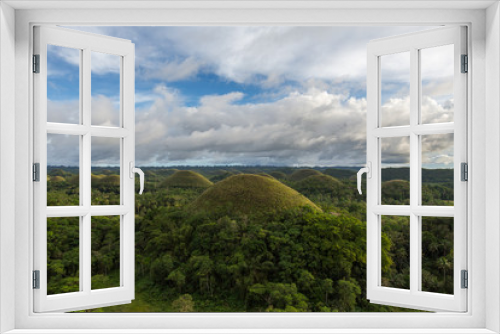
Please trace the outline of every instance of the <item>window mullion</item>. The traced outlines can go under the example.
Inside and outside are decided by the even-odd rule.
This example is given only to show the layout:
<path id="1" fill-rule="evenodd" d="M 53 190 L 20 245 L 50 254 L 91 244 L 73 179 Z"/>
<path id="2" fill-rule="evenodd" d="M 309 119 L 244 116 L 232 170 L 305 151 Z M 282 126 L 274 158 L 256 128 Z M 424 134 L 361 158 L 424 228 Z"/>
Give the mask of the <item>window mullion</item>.
<path id="1" fill-rule="evenodd" d="M 421 274 L 420 257 L 421 249 L 420 244 L 419 217 L 415 214 L 414 210 L 419 203 L 420 188 L 419 171 L 420 160 L 419 155 L 419 136 L 414 132 L 419 122 L 419 79 L 420 75 L 419 70 L 419 58 L 418 49 L 412 48 L 410 51 L 410 126 L 411 130 L 410 135 L 410 207 L 411 211 L 410 216 L 410 289 L 413 294 L 420 290 L 420 278 Z"/>
<path id="2" fill-rule="evenodd" d="M 81 276 L 83 284 L 83 291 L 87 293 L 91 292 L 91 217 L 90 213 L 91 199 L 91 136 L 90 131 L 82 136 L 82 146 L 81 150 L 82 154 L 81 165 L 82 174 L 81 193 L 81 201 L 84 207 L 88 210 L 82 219 L 82 229 L 81 237 L 82 241 L 80 251 L 82 260 L 81 263 Z M 91 51 L 88 47 L 83 50 L 83 63 L 81 67 L 82 75 L 81 95 L 82 101 L 82 125 L 86 127 L 91 127 Z"/>

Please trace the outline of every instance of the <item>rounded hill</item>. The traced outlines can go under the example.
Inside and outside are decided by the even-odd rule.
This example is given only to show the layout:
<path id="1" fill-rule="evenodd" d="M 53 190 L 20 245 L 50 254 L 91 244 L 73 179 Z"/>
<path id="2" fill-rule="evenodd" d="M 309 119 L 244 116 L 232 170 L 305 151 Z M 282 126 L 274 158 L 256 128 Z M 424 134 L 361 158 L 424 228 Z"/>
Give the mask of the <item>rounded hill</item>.
<path id="1" fill-rule="evenodd" d="M 308 206 L 317 211 L 321 211 L 321 209 L 308 199 L 299 193 L 271 177 L 251 174 L 241 174 L 232 176 L 219 182 L 199 196 L 191 205 L 193 210 L 200 212 L 216 213 L 220 212 L 227 213 L 256 214 L 283 211 L 295 207 L 299 207 Z"/>
<path id="2" fill-rule="evenodd" d="M 296 171 L 289 176 L 289 180 L 295 182 L 300 181 L 310 176 L 317 175 L 322 175 L 322 173 L 316 170 L 312 169 L 301 169 Z"/>
<path id="3" fill-rule="evenodd" d="M 287 178 L 287 175 L 285 173 L 278 171 L 273 171 L 268 174 L 270 175 L 276 179 L 281 180 L 281 179 L 283 180 Z"/>
<path id="4" fill-rule="evenodd" d="M 161 187 L 167 187 L 190 188 L 207 188 L 213 185 L 212 182 L 202 175 L 193 171 L 187 170 L 180 170 L 175 172 L 175 173 L 168 177 L 162 182 Z"/>
<path id="5" fill-rule="evenodd" d="M 314 175 L 307 177 L 298 182 L 294 188 L 302 192 L 330 193 L 339 190 L 340 187 L 342 187 L 342 183 L 337 179 L 331 176 L 327 175 Z"/>
<path id="6" fill-rule="evenodd" d="M 409 204 L 410 188 L 410 182 L 405 180 L 393 180 L 389 181 L 382 182 L 382 197 L 384 204 L 399 204 L 401 200 L 405 204 Z"/>

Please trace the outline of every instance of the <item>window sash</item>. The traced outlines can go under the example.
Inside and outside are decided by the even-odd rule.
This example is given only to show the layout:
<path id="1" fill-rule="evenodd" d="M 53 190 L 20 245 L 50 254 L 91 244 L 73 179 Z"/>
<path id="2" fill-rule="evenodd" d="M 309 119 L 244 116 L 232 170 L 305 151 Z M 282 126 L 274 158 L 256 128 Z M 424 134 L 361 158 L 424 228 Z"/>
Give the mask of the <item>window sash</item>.
<path id="1" fill-rule="evenodd" d="M 467 162 L 467 129 L 466 116 L 467 76 L 460 72 L 461 54 L 467 54 L 465 39 L 467 28 L 454 26 L 389 38 L 382 39 L 370 42 L 368 46 L 367 97 L 368 102 L 367 121 L 367 160 L 372 166 L 372 177 L 367 180 L 367 298 L 374 303 L 427 310 L 454 311 L 465 312 L 467 308 L 467 289 L 461 289 L 460 271 L 467 269 L 467 182 L 461 182 L 460 173 L 460 162 Z M 420 82 L 420 71 L 419 50 L 449 44 L 454 45 L 454 122 L 450 123 L 419 124 Z M 421 291 L 421 216 L 454 217 L 454 295 L 448 295 Z M 421 192 L 421 149 L 420 136 L 428 134 L 446 134 L 454 132 L 454 207 L 446 207 L 418 205 Z M 381 106 L 380 56 L 401 52 L 410 52 L 410 122 L 408 126 L 387 127 L 383 128 L 380 120 Z M 381 286 L 381 215 L 410 216 L 410 290 L 405 290 Z M 397 137 L 407 135 L 410 139 L 410 205 L 381 205 L 381 138 Z"/>
<path id="2" fill-rule="evenodd" d="M 34 183 L 34 270 L 40 270 L 40 289 L 34 289 L 34 312 L 63 312 L 128 303 L 134 298 L 135 283 L 134 270 L 134 179 L 129 177 L 130 162 L 134 161 L 135 140 L 134 89 L 134 46 L 130 41 L 60 28 L 41 26 L 35 27 L 34 46 L 34 54 L 40 54 L 40 73 L 34 74 L 34 161 L 40 163 L 40 182 Z M 47 121 L 47 48 L 49 44 L 80 50 L 80 124 L 51 123 Z M 79 266 L 79 292 L 47 295 L 47 221 L 48 217 L 80 217 L 79 240 L 80 255 Z M 80 163 L 79 167 L 80 181 L 79 206 L 47 207 L 47 134 L 67 134 L 80 136 Z M 91 52 L 100 52 L 120 56 L 121 61 L 120 90 L 120 127 L 114 128 L 91 125 Z M 120 287 L 95 290 L 91 290 L 91 216 L 120 215 Z M 94 136 L 120 139 L 120 205 L 107 205 L 103 206 L 91 205 L 91 139 Z"/>

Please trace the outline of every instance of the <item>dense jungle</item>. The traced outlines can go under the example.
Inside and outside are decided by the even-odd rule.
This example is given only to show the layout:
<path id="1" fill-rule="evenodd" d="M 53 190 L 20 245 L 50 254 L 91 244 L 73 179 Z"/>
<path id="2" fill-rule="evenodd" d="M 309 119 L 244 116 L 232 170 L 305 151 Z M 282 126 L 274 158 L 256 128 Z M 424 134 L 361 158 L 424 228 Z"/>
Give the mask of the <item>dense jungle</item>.
<path id="1" fill-rule="evenodd" d="M 372 304 L 366 298 L 366 195 L 359 195 L 356 189 L 356 168 L 305 168 L 249 166 L 179 167 L 143 168 L 146 178 L 144 195 L 136 195 L 135 228 L 135 254 L 136 298 L 129 304 L 90 310 L 84 312 L 375 312 L 414 311 L 400 308 Z M 79 218 L 49 218 L 47 222 L 48 248 L 48 294 L 54 294 L 79 291 Z M 422 289 L 426 291 L 453 294 L 453 218 L 423 217 L 422 222 Z M 120 254 L 120 217 L 92 217 L 92 290 L 119 286 Z M 382 239 L 382 286 L 409 289 L 409 218 L 402 216 L 381 216 Z M 79 168 L 49 166 L 47 180 L 47 206 L 79 205 Z M 453 205 L 453 169 L 423 169 L 422 174 L 422 203 L 426 205 Z M 92 168 L 92 205 L 116 205 L 120 203 L 120 183 L 119 168 Z M 409 204 L 409 168 L 387 168 L 382 170 L 382 204 Z"/>

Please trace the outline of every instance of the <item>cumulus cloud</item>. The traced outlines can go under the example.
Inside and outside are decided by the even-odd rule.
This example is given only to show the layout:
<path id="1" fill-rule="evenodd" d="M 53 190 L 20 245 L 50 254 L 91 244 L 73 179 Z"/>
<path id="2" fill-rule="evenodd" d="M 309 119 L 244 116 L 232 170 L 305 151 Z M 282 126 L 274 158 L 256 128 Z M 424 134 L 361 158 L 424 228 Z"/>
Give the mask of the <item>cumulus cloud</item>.
<path id="1" fill-rule="evenodd" d="M 366 45 L 369 40 L 425 29 L 429 27 L 266 27 L 83 27 L 84 30 L 133 40 L 136 45 L 136 78 L 144 84 L 135 96 L 138 106 L 136 118 L 136 156 L 138 165 L 229 164 L 301 165 L 357 165 L 365 163 L 366 135 L 366 110 L 365 87 L 366 65 Z M 449 60 L 440 59 L 431 51 L 423 53 L 426 66 L 422 68 L 422 117 L 427 123 L 453 121 L 453 92 Z M 383 126 L 409 124 L 409 66 L 407 57 L 401 56 L 399 60 L 383 63 L 382 98 Z M 228 93 L 195 96 L 200 99 L 194 106 L 188 105 L 182 92 L 165 86 L 177 81 L 196 80 L 200 73 L 214 74 L 221 81 L 243 84 Z M 92 124 L 108 126 L 118 124 L 118 105 L 110 96 L 94 95 L 92 101 Z M 384 139 L 385 163 L 408 164 L 409 141 L 401 140 L 390 143 Z M 103 141 L 92 146 L 92 160 L 103 165 L 117 160 L 115 145 L 110 142 Z M 73 101 L 50 101 L 48 106 L 53 112 L 55 122 L 78 122 L 69 112 L 76 107 Z M 95 54 L 92 61 L 94 74 L 101 75 L 118 73 L 116 63 L 101 54 Z M 428 150 L 434 152 L 425 157 L 431 163 L 440 164 L 450 160 L 450 152 L 445 149 Z M 70 49 L 53 55 L 70 64 L 79 64 L 79 58 Z M 247 84 L 260 85 L 263 89 L 251 96 L 246 95 L 244 88 Z M 442 140 L 449 146 L 451 142 Z"/>
<path id="2" fill-rule="evenodd" d="M 79 136 L 73 135 L 51 134 L 47 134 L 47 165 L 52 166 L 79 166 Z"/>
<path id="3" fill-rule="evenodd" d="M 156 64 L 152 67 L 146 65 L 142 70 L 142 76 L 147 79 L 159 79 L 163 81 L 170 82 L 184 80 L 191 78 L 197 75 L 203 64 L 192 57 L 188 57 L 182 60 L 177 60 L 167 61 L 160 63 Z"/>
<path id="4" fill-rule="evenodd" d="M 92 97 L 91 104 L 91 124 L 99 126 L 108 126 L 115 127 L 120 126 L 120 122 L 119 103 L 117 103 L 113 100 L 103 95 L 97 95 Z"/>
<path id="5" fill-rule="evenodd" d="M 358 163 L 363 160 L 365 148 L 365 128 L 366 100 L 351 98 L 314 89 L 302 93 L 294 92 L 275 102 L 250 104 L 239 104 L 244 95 L 242 92 L 202 97 L 199 107 L 185 107 L 178 93 L 163 86 L 156 88 L 164 94 L 148 109 L 137 114 L 137 136 L 136 158 L 143 164 L 268 164 L 333 165 Z"/>
<path id="6" fill-rule="evenodd" d="M 318 88 L 310 88 L 306 91 L 295 91 L 273 102 L 251 103 L 240 103 L 245 95 L 241 92 L 233 92 L 228 94 L 204 96 L 197 107 L 186 106 L 180 92 L 159 84 L 154 91 L 156 97 L 151 105 L 138 111 L 136 115 L 136 155 L 137 165 L 212 165 L 216 164 L 330 166 L 362 165 L 366 158 L 366 100 L 332 93 Z M 422 137 L 423 163 L 427 166 L 445 166 L 451 163 L 453 158 L 453 135 L 434 135 Z M 409 138 L 382 138 L 382 163 L 394 165 L 406 165 L 409 161 Z M 96 138 L 92 140 L 92 162 L 99 165 L 116 165 L 119 161 L 119 143 L 115 143 L 114 139 Z M 100 106 L 101 124 L 108 124 L 115 112 L 112 101 L 103 96 L 92 103 Z M 394 110 L 409 102 L 391 98 L 384 106 L 388 110 Z M 429 113 L 439 115 L 443 107 L 436 103 L 429 103 Z M 65 146 L 57 146 L 61 150 L 71 149 Z M 395 111 L 394 118 L 399 117 Z"/>
<path id="7" fill-rule="evenodd" d="M 332 80 L 351 78 L 364 78 L 366 71 L 366 45 L 370 40 L 428 29 L 432 27 L 303 27 L 281 26 L 243 26 L 225 27 L 71 27 L 76 29 L 133 40 L 136 45 L 136 65 L 138 69 L 138 76 L 146 80 L 151 78 L 156 68 L 155 78 L 171 81 L 191 78 L 201 71 L 212 73 L 226 80 L 247 84 L 258 84 L 268 87 L 279 85 L 285 80 L 302 81 L 311 79 Z"/>
<path id="8" fill-rule="evenodd" d="M 47 122 L 62 123 L 78 124 L 80 119 L 80 109 L 78 100 L 67 100 L 57 101 L 47 100 Z"/>
<path id="9" fill-rule="evenodd" d="M 103 75 L 111 73 L 118 74 L 120 73 L 121 65 L 121 58 L 120 56 L 108 54 L 97 52 L 92 51 L 91 56 L 91 72 L 99 75 Z"/>
<path id="10" fill-rule="evenodd" d="M 422 136 L 422 164 L 423 168 L 453 168 L 454 151 L 454 134 L 441 134 L 437 135 L 430 135 Z"/>
<path id="11" fill-rule="evenodd" d="M 92 167 L 101 166 L 120 166 L 120 156 L 121 148 L 120 139 L 118 138 L 92 137 L 91 142 L 91 157 Z"/>
<path id="12" fill-rule="evenodd" d="M 382 164 L 387 166 L 388 163 L 392 166 L 408 166 L 410 159 L 410 142 L 409 137 L 391 137 L 389 138 L 381 138 L 381 160 Z"/>

